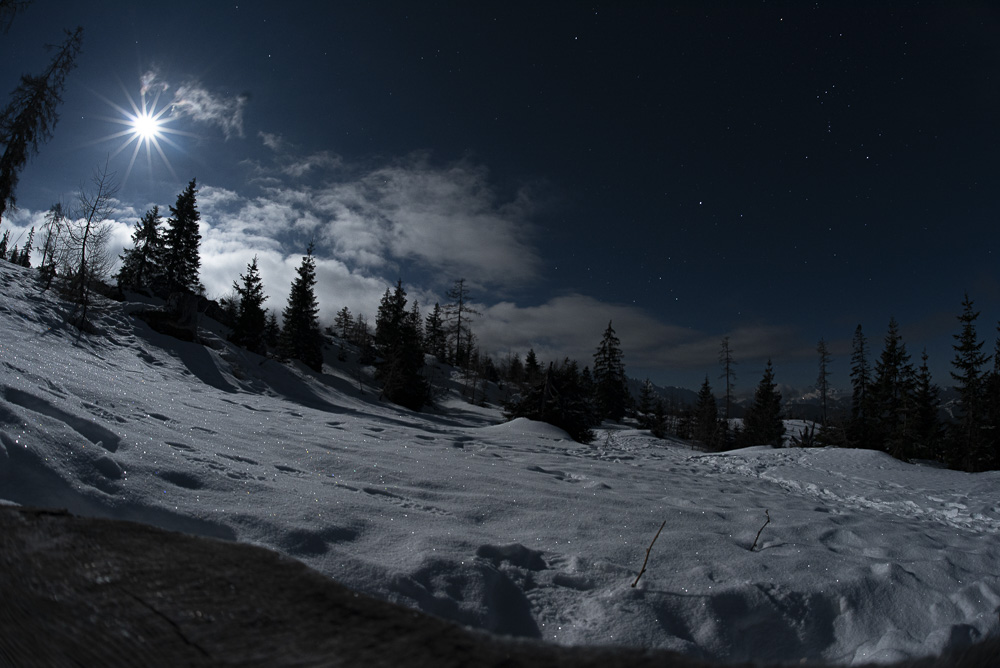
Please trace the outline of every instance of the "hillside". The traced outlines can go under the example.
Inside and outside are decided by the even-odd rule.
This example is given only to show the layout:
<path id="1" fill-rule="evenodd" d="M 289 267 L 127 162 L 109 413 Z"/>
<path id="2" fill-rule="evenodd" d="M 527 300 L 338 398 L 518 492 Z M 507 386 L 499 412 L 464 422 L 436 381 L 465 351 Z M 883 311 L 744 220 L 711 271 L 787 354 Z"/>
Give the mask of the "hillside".
<path id="1" fill-rule="evenodd" d="M 579 445 L 552 427 L 523 420 L 504 422 L 497 409 L 472 407 L 453 397 L 442 397 L 433 412 L 414 413 L 379 401 L 373 392 L 360 393 L 349 363 L 340 369 L 331 349 L 325 375 L 267 360 L 230 346 L 210 320 L 203 321 L 197 344 L 156 333 L 131 314 L 145 305 L 100 301 L 93 309 L 97 333 L 83 335 L 64 324 L 65 303 L 35 287 L 34 272 L 0 262 L 0 499 L 10 503 L 68 510 L 86 516 L 134 520 L 168 529 L 266 547 L 295 558 L 350 588 L 478 629 L 569 645 L 595 644 L 668 649 L 709 660 L 815 661 L 849 663 L 899 660 L 965 646 L 998 631 L 1000 540 L 1000 472 L 973 474 L 909 465 L 868 450 L 746 450 L 710 455 L 630 429 L 606 427 L 592 446 Z M 666 521 L 638 586 L 632 587 L 656 529 Z"/>

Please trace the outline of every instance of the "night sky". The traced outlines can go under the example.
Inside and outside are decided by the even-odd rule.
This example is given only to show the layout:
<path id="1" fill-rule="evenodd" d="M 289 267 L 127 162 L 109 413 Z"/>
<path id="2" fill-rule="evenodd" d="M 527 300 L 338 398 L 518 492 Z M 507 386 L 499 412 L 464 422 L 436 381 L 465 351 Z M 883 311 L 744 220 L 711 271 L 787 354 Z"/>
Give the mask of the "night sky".
<path id="1" fill-rule="evenodd" d="M 726 335 L 738 363 L 737 390 L 752 390 L 770 356 L 778 382 L 802 388 L 816 382 L 816 342 L 823 337 L 834 355 L 832 385 L 847 388 L 851 336 L 860 323 L 877 355 L 890 317 L 895 317 L 915 363 L 926 346 L 936 382 L 949 387 L 952 338 L 966 291 L 980 309 L 979 334 L 992 349 L 1000 313 L 1000 36 L 1000 7 L 994 3 L 797 3 L 333 2 L 47 2 L 37 1 L 0 40 L 0 95 L 49 62 L 43 44 L 61 42 L 63 28 L 84 27 L 83 53 L 70 76 L 55 135 L 21 174 L 17 212 L 2 225 L 17 232 L 37 222 L 52 203 L 74 204 L 74 192 L 107 157 L 123 183 L 116 245 L 127 245 L 137 217 L 155 203 L 164 210 L 196 176 L 202 217 L 202 279 L 210 297 L 224 296 L 255 254 L 274 308 L 282 308 L 305 246 L 315 240 L 323 322 L 345 305 L 373 321 L 379 297 L 398 277 L 425 311 L 462 277 L 483 314 L 473 325 L 483 349 L 498 356 L 534 348 L 544 361 L 570 355 L 589 365 L 607 322 L 613 318 L 630 376 L 696 388 L 707 374 L 719 389 L 718 351 Z M 124 120 L 145 89 L 145 105 L 162 115 L 157 148 L 137 147 Z"/>

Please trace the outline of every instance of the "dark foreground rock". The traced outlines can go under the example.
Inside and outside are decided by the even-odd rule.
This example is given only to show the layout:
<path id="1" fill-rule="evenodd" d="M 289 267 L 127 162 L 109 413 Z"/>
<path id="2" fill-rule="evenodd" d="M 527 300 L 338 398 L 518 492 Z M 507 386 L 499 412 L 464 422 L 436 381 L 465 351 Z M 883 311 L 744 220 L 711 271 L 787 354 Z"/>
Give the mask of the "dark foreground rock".
<path id="1" fill-rule="evenodd" d="M 0 666 L 487 666 L 622 667 L 626 666 L 693 667 L 710 665 L 671 653 L 613 648 L 565 647 L 489 635 L 353 592 L 298 562 L 262 548 L 174 533 L 135 523 L 76 517 L 61 511 L 0 507 Z M 899 666 L 978 668 L 999 665 L 1000 645 L 994 641 L 968 649 L 960 655 L 909 662 Z"/>

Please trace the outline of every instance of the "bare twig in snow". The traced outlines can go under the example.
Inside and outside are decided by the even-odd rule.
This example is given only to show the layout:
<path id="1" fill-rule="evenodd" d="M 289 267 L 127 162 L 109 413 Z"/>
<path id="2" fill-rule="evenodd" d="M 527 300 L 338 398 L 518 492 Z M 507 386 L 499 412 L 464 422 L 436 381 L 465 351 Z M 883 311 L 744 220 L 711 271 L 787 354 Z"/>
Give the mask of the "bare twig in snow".
<path id="1" fill-rule="evenodd" d="M 760 536 L 763 530 L 770 522 L 769 511 L 765 509 L 766 521 L 762 526 L 758 532 L 757 536 L 756 536 L 752 546 L 751 545 L 750 551 L 753 551 L 757 545 Z"/>
<path id="2" fill-rule="evenodd" d="M 649 555 L 653 545 L 662 531 L 667 521 L 664 521 L 654 537 L 650 545 L 647 549 L 644 561 L 640 571 L 636 579 L 632 584 L 632 588 L 636 587 L 641 576 L 645 573 Z"/>

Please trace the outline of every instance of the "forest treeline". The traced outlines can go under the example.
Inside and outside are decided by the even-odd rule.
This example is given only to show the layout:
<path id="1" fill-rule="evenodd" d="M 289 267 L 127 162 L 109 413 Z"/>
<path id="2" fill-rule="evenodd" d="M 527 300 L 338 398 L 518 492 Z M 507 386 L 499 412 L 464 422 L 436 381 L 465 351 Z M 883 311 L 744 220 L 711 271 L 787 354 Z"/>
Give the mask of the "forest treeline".
<path id="1" fill-rule="evenodd" d="M 365 315 L 352 313 L 346 306 L 337 311 L 330 326 L 321 329 L 316 293 L 316 262 L 311 244 L 302 258 L 281 314 L 264 306 L 267 299 L 255 256 L 233 282 L 231 294 L 218 301 L 217 317 L 231 329 L 230 340 L 248 350 L 280 360 L 298 360 L 313 370 L 322 371 L 325 346 L 336 346 L 342 362 L 351 348 L 359 367 L 372 365 L 381 398 L 418 411 L 435 399 L 428 358 L 459 369 L 469 401 L 484 402 L 491 383 L 505 393 L 504 410 L 507 418 L 524 417 L 556 424 L 582 443 L 594 439 L 593 429 L 606 420 L 619 422 L 628 418 L 660 437 L 673 436 L 698 442 L 709 451 L 764 444 L 780 447 L 786 442 L 782 400 L 770 360 L 740 420 L 731 419 L 736 360 L 727 338 L 723 338 L 719 358 L 725 395 L 717 399 L 707 375 L 692 406 L 664 400 L 647 379 L 634 397 L 629 389 L 620 341 L 610 321 L 596 346 L 591 365 L 567 358 L 542 364 L 532 348 L 523 357 L 512 352 L 499 359 L 481 351 L 471 325 L 477 316 L 465 279 L 456 279 L 444 303 L 435 303 L 425 316 L 408 297 L 401 280 L 384 291 L 372 326 Z M 924 352 L 918 366 L 912 359 L 892 318 L 877 359 L 860 325 L 854 333 L 851 362 L 852 397 L 849 411 L 829 411 L 829 353 L 822 339 L 817 346 L 819 373 L 816 385 L 823 413 L 817 428 L 791 438 L 792 445 L 873 448 L 904 460 L 934 460 L 965 471 L 1000 469 L 1000 337 L 991 356 L 976 330 L 979 314 L 966 294 L 958 320 L 951 374 L 957 400 L 943 407 Z M 55 285 L 80 307 L 74 323 L 84 328 L 90 291 L 101 288 L 112 259 L 107 250 L 108 224 L 116 183 L 106 168 L 96 170 L 90 187 L 83 190 L 73 216 L 57 203 L 47 212 L 41 234 L 39 277 L 45 290 Z M 178 293 L 205 296 L 200 279 L 200 239 L 196 181 L 192 179 L 164 218 L 155 206 L 135 223 L 131 248 L 123 250 L 115 288 L 169 299 Z M 0 234 L 0 258 L 30 268 L 36 233 L 32 227 L 23 246 L 9 248 L 9 233 Z"/>

